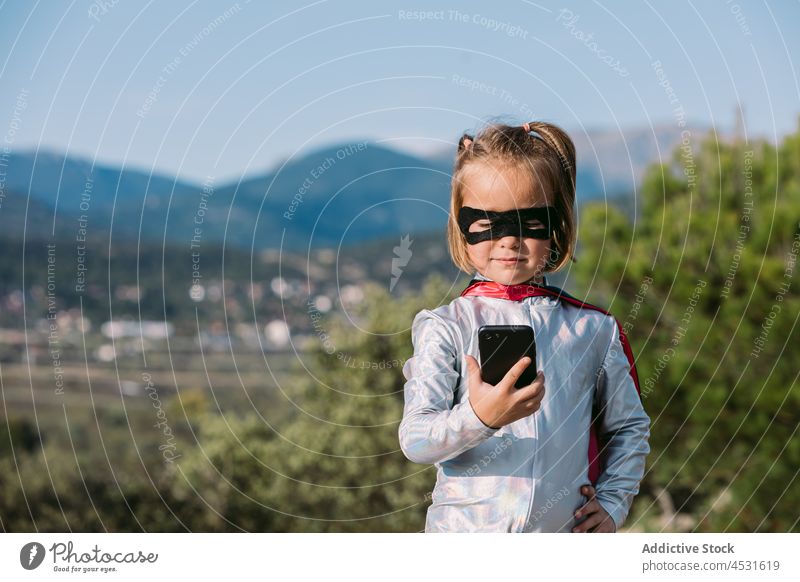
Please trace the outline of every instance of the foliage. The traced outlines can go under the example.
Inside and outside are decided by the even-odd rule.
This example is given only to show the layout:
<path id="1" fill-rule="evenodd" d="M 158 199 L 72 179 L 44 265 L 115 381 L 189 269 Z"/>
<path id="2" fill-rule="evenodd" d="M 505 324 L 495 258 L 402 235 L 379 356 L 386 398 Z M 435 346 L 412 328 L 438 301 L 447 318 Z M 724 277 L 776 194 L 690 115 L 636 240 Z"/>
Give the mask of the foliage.
<path id="1" fill-rule="evenodd" d="M 363 331 L 354 334 L 351 321 L 329 318 L 323 323 L 331 341 L 318 344 L 297 366 L 290 385 L 283 386 L 284 395 L 295 411 L 284 424 L 276 425 L 253 414 L 232 426 L 227 419 L 217 418 L 203 426 L 208 443 L 179 466 L 186 479 L 176 481 L 177 496 L 188 499 L 196 495 L 207 500 L 215 512 L 208 512 L 202 529 L 225 530 L 232 524 L 250 531 L 312 532 L 417 531 L 423 529 L 428 496 L 433 486 L 434 468 L 410 464 L 399 449 L 397 430 L 402 413 L 403 389 L 402 363 L 411 355 L 409 322 L 423 306 L 432 307 L 448 299 L 448 287 L 440 277 L 432 277 L 418 297 L 393 300 L 386 290 L 373 285 L 368 288 L 364 302 L 354 314 Z"/>
<path id="2" fill-rule="evenodd" d="M 582 291 L 601 305 L 608 305 L 627 331 L 635 353 L 646 408 L 653 422 L 648 472 L 634 512 L 647 529 L 690 529 L 700 531 L 798 531 L 800 445 L 797 439 L 800 405 L 797 381 L 796 327 L 800 308 L 794 263 L 800 246 L 800 132 L 786 139 L 779 150 L 767 144 L 703 142 L 691 156 L 677 153 L 673 164 L 650 167 L 640 195 L 643 206 L 638 223 L 628 224 L 614 208 L 597 205 L 585 208 L 580 235 L 584 249 L 579 264 L 594 267 L 575 271 Z M 692 185 L 692 169 L 698 178 Z"/>

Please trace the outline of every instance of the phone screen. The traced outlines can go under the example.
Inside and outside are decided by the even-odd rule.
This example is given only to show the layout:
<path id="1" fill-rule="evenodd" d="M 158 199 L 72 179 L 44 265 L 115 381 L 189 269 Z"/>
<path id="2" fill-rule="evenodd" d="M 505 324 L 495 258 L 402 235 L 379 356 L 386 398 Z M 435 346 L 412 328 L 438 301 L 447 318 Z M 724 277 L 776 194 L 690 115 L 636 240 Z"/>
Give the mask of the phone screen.
<path id="1" fill-rule="evenodd" d="M 522 325 L 484 325 L 479 330 L 479 343 L 481 374 L 484 381 L 492 385 L 497 385 L 511 368 L 524 356 L 530 356 L 532 361 L 517 381 L 514 387 L 519 388 L 529 385 L 535 380 L 537 372 L 536 365 L 536 353 L 534 332 L 532 326 Z"/>

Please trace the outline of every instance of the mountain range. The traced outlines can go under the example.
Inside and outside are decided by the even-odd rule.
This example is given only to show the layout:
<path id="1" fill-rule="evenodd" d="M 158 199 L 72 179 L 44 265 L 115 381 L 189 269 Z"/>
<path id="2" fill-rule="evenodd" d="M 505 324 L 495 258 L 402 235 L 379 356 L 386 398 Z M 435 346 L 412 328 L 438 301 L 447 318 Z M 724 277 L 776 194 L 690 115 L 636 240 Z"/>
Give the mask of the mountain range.
<path id="1" fill-rule="evenodd" d="M 49 150 L 10 152 L 0 162 L 0 226 L 6 237 L 74 240 L 83 235 L 91 242 L 108 242 L 110 234 L 115 242 L 140 240 L 173 244 L 217 245 L 221 242 L 242 249 L 281 249 L 302 253 L 315 248 L 339 248 L 371 240 L 444 231 L 449 203 L 449 185 L 454 153 L 453 147 L 426 158 L 364 141 L 319 148 L 260 173 L 229 183 L 191 183 L 137 169 L 93 164 L 90 160 Z M 672 151 L 680 142 L 681 128 L 663 125 L 654 129 L 573 133 L 578 157 L 577 197 L 579 203 L 605 198 L 631 202 L 645 167 L 659 159 L 670 160 Z"/>

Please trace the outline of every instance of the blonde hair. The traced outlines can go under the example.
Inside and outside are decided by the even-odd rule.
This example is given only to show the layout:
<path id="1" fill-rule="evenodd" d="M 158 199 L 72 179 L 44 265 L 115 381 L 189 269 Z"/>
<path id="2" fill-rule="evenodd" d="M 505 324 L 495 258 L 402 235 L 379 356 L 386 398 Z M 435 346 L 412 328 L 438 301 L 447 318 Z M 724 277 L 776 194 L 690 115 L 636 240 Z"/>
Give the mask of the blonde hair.
<path id="1" fill-rule="evenodd" d="M 466 239 L 457 222 L 458 213 L 463 205 L 464 193 L 464 179 L 467 168 L 477 163 L 492 163 L 517 169 L 530 178 L 533 184 L 540 182 L 552 197 L 551 205 L 555 207 L 555 216 L 552 221 L 551 254 L 557 254 L 556 258 L 549 258 L 544 272 L 555 272 L 561 270 L 569 261 L 577 262 L 574 256 L 576 233 L 574 215 L 576 171 L 574 143 L 564 130 L 554 124 L 533 121 L 517 127 L 500 123 L 491 123 L 478 132 L 475 137 L 464 133 L 459 140 L 451 184 L 450 210 L 447 229 L 448 245 L 451 257 L 458 268 L 470 274 L 475 270 L 468 257 Z"/>

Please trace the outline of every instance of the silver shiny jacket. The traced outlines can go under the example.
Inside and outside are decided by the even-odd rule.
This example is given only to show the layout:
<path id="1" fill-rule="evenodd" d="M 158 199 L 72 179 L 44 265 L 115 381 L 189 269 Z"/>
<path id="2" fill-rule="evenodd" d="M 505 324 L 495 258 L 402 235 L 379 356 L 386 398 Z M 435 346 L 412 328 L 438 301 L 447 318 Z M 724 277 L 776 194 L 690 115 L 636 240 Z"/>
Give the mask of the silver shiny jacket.
<path id="1" fill-rule="evenodd" d="M 605 467 L 596 484 L 597 499 L 619 528 L 627 516 L 645 469 L 650 423 L 633 380 L 614 317 L 592 309 L 577 307 L 549 296 L 528 297 L 520 301 L 476 296 L 457 298 L 447 305 L 417 313 L 412 325 L 414 355 L 403 365 L 405 409 L 399 428 L 400 447 L 410 461 L 437 466 L 437 479 L 427 513 L 425 532 L 569 532 L 578 522 L 572 513 L 587 501 L 579 489 L 588 482 L 588 445 L 593 399 L 603 412 L 599 432 Z M 480 361 L 477 338 L 479 326 L 487 324 L 524 324 L 533 326 L 537 350 L 537 369 L 544 371 L 546 392 L 539 411 L 498 429 L 488 427 L 477 417 L 468 399 L 466 353 Z M 488 280 L 477 272 L 474 279 Z"/>

